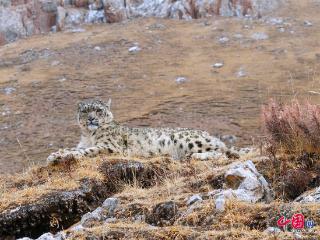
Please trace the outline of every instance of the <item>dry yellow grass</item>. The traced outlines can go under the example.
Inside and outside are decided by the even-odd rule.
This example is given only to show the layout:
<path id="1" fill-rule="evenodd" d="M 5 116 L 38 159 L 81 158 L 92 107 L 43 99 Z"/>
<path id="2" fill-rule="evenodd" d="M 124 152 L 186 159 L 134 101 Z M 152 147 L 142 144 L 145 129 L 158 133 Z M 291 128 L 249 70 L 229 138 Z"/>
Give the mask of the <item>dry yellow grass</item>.
<path id="1" fill-rule="evenodd" d="M 93 226 L 77 232 L 66 230 L 69 239 L 85 239 L 90 235 L 100 237 L 113 236 L 117 239 L 125 236 L 126 239 L 241 239 L 292 239 L 293 234 L 289 232 L 283 232 L 275 237 L 264 232 L 268 226 L 276 226 L 276 220 L 279 214 L 290 214 L 301 212 L 316 222 L 320 222 L 318 204 L 312 204 L 302 205 L 298 203 L 286 203 L 282 201 L 276 201 L 270 204 L 259 203 L 253 204 L 231 200 L 227 202 L 225 212 L 221 213 L 216 210 L 214 202 L 209 196 L 204 198 L 202 202 L 198 202 L 193 206 L 194 210 L 190 211 L 186 201 L 191 196 L 198 193 L 205 195 L 216 188 L 214 179 L 219 178 L 232 164 L 252 159 L 258 166 L 263 164 L 264 159 L 255 152 L 242 157 L 235 161 L 224 159 L 201 161 L 192 160 L 183 162 L 171 160 L 165 157 L 147 159 L 133 158 L 126 158 L 118 156 L 102 156 L 92 159 L 85 159 L 80 162 L 58 167 L 34 167 L 21 175 L 15 175 L 0 179 L 2 190 L 0 198 L 0 210 L 9 209 L 27 203 L 35 202 L 48 193 L 56 191 L 64 191 L 78 188 L 81 180 L 87 178 L 103 181 L 110 181 L 106 173 L 100 167 L 105 163 L 121 163 L 133 161 L 143 163 L 146 167 L 163 168 L 163 173 L 156 183 L 150 187 L 146 188 L 136 179 L 129 183 L 117 182 L 118 192 L 114 196 L 120 200 L 120 207 L 115 213 L 116 221 L 108 223 L 96 222 Z M 179 213 L 176 217 L 173 225 L 165 225 L 161 227 L 153 227 L 143 221 L 137 221 L 132 219 L 134 209 L 141 209 L 148 216 L 156 204 L 171 201 L 176 203 L 179 209 Z M 316 226 L 310 234 L 304 233 L 305 239 L 313 239 L 320 230 Z"/>

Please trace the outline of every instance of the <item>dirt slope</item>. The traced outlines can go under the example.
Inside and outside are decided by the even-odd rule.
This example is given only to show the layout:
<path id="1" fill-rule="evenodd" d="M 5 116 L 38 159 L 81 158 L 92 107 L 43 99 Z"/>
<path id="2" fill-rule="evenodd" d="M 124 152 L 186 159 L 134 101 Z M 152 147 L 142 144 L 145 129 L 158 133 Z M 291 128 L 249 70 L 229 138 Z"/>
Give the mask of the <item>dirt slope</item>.
<path id="1" fill-rule="evenodd" d="M 319 2 L 311 0 L 301 1 L 291 0 L 286 8 L 273 13 L 271 17 L 282 17 L 281 21 L 276 18 L 266 17 L 258 20 L 215 17 L 214 18 L 190 21 L 155 19 L 138 19 L 121 23 L 83 27 L 84 32 L 62 32 L 54 34 L 36 36 L 0 47 L 0 173 L 20 171 L 34 162 L 44 162 L 49 153 L 59 148 L 76 145 L 79 137 L 79 131 L 75 122 L 75 108 L 77 102 L 85 98 L 98 97 L 104 99 L 112 98 L 115 117 L 121 122 L 137 126 L 180 126 L 204 129 L 214 134 L 236 134 L 240 140 L 239 145 L 250 144 L 257 141 L 259 134 L 259 114 L 261 105 L 270 97 L 289 99 L 296 97 L 319 102 L 319 80 L 320 48 L 318 41 L 320 34 Z M 137 44 L 142 50 L 133 54 L 127 50 Z M 223 62 L 224 66 L 220 68 L 213 68 L 212 63 Z M 176 83 L 177 77 L 185 77 L 186 81 L 182 83 Z M 223 40 L 218 40 L 225 36 L 230 40 L 223 44 Z M 310 21 L 313 26 L 307 26 L 306 20 Z"/>

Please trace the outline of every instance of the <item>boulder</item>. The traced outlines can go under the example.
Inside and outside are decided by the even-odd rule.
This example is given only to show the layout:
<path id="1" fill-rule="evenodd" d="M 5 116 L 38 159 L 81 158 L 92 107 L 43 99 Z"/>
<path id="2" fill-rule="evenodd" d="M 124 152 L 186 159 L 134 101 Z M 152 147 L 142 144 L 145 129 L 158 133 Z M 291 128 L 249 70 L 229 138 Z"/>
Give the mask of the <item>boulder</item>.
<path id="1" fill-rule="evenodd" d="M 22 16 L 16 11 L 6 8 L 0 8 L 0 34 L 1 32 L 6 43 L 7 42 L 12 42 L 24 36 L 26 36 L 26 29 L 24 28 Z"/>
<path id="2" fill-rule="evenodd" d="M 304 193 L 298 197 L 294 200 L 295 202 L 308 203 L 320 203 L 320 187 L 317 188 L 309 191 L 308 191 Z"/>
<path id="3" fill-rule="evenodd" d="M 109 217 L 114 215 L 114 212 L 117 207 L 119 203 L 119 200 L 116 198 L 108 198 L 103 202 L 102 206 L 107 212 Z"/>
<path id="4" fill-rule="evenodd" d="M 87 23 L 104 23 L 106 22 L 106 18 L 105 15 L 104 10 L 89 10 L 86 14 L 84 22 Z"/>
<path id="5" fill-rule="evenodd" d="M 229 189 L 224 190 L 222 189 L 216 190 L 208 194 L 215 200 L 216 209 L 219 211 L 224 211 L 224 206 L 227 199 L 237 199 L 241 201 L 249 202 L 254 203 L 261 201 L 270 202 L 272 199 L 272 193 L 265 179 L 257 170 L 253 162 L 249 160 L 244 163 L 239 163 L 230 168 L 225 174 L 226 187 Z"/>

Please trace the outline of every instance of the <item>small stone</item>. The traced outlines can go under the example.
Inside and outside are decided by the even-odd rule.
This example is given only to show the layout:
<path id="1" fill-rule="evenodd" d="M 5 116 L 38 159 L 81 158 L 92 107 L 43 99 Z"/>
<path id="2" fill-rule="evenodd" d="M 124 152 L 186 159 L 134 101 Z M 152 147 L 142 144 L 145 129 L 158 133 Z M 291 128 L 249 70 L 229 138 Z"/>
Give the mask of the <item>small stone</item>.
<path id="1" fill-rule="evenodd" d="M 134 46 L 130 48 L 129 47 L 128 51 L 134 53 L 138 52 L 142 49 L 138 46 Z"/>
<path id="2" fill-rule="evenodd" d="M 224 44 L 228 42 L 229 42 L 229 38 L 227 37 L 220 37 L 218 41 L 220 42 L 218 43 Z"/>
<path id="3" fill-rule="evenodd" d="M 313 25 L 310 21 L 306 20 L 304 22 L 304 26 L 309 27 L 313 26 Z"/>
<path id="4" fill-rule="evenodd" d="M 60 61 L 54 60 L 56 61 L 51 62 L 51 66 L 56 66 L 60 64 Z"/>
<path id="5" fill-rule="evenodd" d="M 303 237 L 300 233 L 296 232 L 294 232 L 294 238 L 295 240 L 302 239 L 303 239 Z"/>
<path id="6" fill-rule="evenodd" d="M 239 77 L 245 77 L 247 75 L 244 69 L 242 68 L 244 67 L 240 67 L 237 73 L 237 77 L 241 78 Z"/>
<path id="7" fill-rule="evenodd" d="M 13 87 L 5 87 L 4 89 L 4 93 L 7 95 L 9 95 L 16 91 L 17 90 Z"/>
<path id="8" fill-rule="evenodd" d="M 267 20 L 267 24 L 268 23 L 272 25 L 279 25 L 283 24 L 284 20 L 283 22 L 283 18 L 271 18 Z"/>
<path id="9" fill-rule="evenodd" d="M 63 237 L 65 237 L 63 233 L 58 233 L 55 235 L 54 235 L 51 233 L 46 233 L 42 235 L 38 238 L 36 239 L 39 240 L 61 240 L 66 239 Z"/>
<path id="10" fill-rule="evenodd" d="M 117 207 L 119 203 L 119 202 L 118 198 L 108 198 L 103 202 L 102 207 L 108 211 L 108 215 L 111 216 L 114 214 L 114 211 Z"/>
<path id="11" fill-rule="evenodd" d="M 214 68 L 220 68 L 224 66 L 224 63 L 220 62 L 218 62 L 212 65 Z"/>
<path id="12" fill-rule="evenodd" d="M 187 203 L 188 205 L 192 205 L 194 203 L 198 201 L 202 201 L 202 197 L 198 194 L 196 194 L 192 196 L 188 199 Z"/>
<path id="13" fill-rule="evenodd" d="M 225 210 L 225 201 L 224 197 L 220 197 L 216 199 L 215 202 L 215 206 L 217 211 L 222 212 Z"/>
<path id="14" fill-rule="evenodd" d="M 177 77 L 175 81 L 177 82 L 175 83 L 182 84 L 180 83 L 184 83 L 188 80 L 187 79 L 186 77 Z"/>
<path id="15" fill-rule="evenodd" d="M 265 40 L 269 38 L 269 37 L 266 33 L 262 32 L 255 32 L 257 33 L 253 33 L 251 36 L 252 39 L 257 40 Z"/>
<path id="16" fill-rule="evenodd" d="M 96 47 L 95 45 L 94 50 L 98 51 L 101 51 L 101 47 L 97 46 Z"/>
<path id="17" fill-rule="evenodd" d="M 63 77 L 57 80 L 60 82 L 63 82 L 67 80 L 66 77 Z"/>
<path id="18" fill-rule="evenodd" d="M 279 234 L 281 231 L 279 228 L 275 227 L 269 227 L 263 232 L 270 234 Z"/>

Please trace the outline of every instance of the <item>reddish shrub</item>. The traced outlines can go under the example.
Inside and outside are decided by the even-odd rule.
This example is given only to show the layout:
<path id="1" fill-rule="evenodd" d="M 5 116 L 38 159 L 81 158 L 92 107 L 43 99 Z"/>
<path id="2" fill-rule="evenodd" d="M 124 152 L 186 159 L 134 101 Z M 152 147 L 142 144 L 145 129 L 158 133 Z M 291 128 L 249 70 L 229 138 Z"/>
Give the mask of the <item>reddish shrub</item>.
<path id="1" fill-rule="evenodd" d="M 284 105 L 276 103 L 273 99 L 262 109 L 262 118 L 264 127 L 268 141 L 274 149 L 281 149 L 291 153 L 300 153 L 304 152 L 311 153 L 320 153 L 320 106 L 308 103 L 301 105 L 298 101 L 294 101 L 290 104 Z"/>

